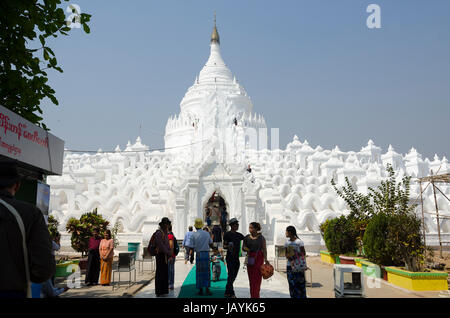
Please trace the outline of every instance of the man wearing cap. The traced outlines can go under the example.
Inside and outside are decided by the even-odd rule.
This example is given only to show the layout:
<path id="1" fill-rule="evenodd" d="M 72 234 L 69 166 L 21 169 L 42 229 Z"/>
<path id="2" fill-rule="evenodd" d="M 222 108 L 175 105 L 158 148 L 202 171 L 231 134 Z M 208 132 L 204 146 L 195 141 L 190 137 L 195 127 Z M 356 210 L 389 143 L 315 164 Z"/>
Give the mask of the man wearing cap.
<path id="1" fill-rule="evenodd" d="M 156 262 L 155 285 L 155 293 L 157 297 L 160 297 L 169 294 L 168 286 L 169 282 L 168 265 L 169 262 L 172 258 L 172 251 L 169 244 L 168 235 L 168 228 L 171 222 L 167 217 L 164 217 L 159 224 L 159 229 L 155 233 L 155 241 L 157 253 L 156 256 Z"/>
<path id="2" fill-rule="evenodd" d="M 20 186 L 22 177 L 18 174 L 17 165 L 14 161 L 1 161 L 0 166 L 0 253 L 1 257 L 0 266 L 0 297 L 30 297 L 30 281 L 37 283 L 42 283 L 51 278 L 55 272 L 55 262 L 52 253 L 52 244 L 49 232 L 42 212 L 34 205 L 13 199 Z"/>
<path id="3" fill-rule="evenodd" d="M 197 231 L 193 234 L 192 238 L 192 242 L 193 248 L 196 253 L 196 286 L 199 290 L 198 295 L 203 295 L 203 288 L 206 288 L 206 295 L 212 295 L 209 289 L 210 285 L 210 280 L 211 276 L 210 269 L 210 260 L 209 253 L 210 249 L 213 245 L 212 239 L 209 233 L 202 230 L 204 224 L 202 218 L 196 218 L 194 226 Z"/>
<path id="4" fill-rule="evenodd" d="M 225 298 L 236 298 L 234 293 L 233 284 L 237 276 L 239 270 L 240 264 L 239 257 L 241 241 L 245 238 L 241 233 L 237 232 L 239 225 L 237 218 L 232 218 L 229 223 L 231 230 L 225 233 L 223 239 L 224 248 L 227 249 L 226 259 L 228 276 L 226 288 L 225 293 Z"/>

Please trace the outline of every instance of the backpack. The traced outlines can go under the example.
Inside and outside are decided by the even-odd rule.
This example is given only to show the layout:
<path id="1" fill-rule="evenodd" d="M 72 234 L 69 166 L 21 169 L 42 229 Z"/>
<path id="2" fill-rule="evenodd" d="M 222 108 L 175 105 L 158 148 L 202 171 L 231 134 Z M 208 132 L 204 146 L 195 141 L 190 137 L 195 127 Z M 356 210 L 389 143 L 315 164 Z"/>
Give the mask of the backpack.
<path id="1" fill-rule="evenodd" d="M 156 232 L 161 230 L 158 230 L 154 232 L 151 238 L 147 250 L 148 248 L 148 251 L 151 256 L 155 256 L 157 255 L 156 236 Z M 179 252 L 180 249 L 177 241 L 174 235 L 174 252 L 175 256 L 177 256 Z"/>
<path id="2" fill-rule="evenodd" d="M 179 247 L 178 242 L 175 236 L 174 237 L 174 252 L 175 256 L 177 256 L 179 252 L 180 248 Z"/>
<path id="3" fill-rule="evenodd" d="M 154 232 L 151 238 L 149 243 L 148 248 L 147 247 L 150 256 L 156 256 L 157 254 L 156 237 L 155 233 L 160 230 L 158 230 Z"/>

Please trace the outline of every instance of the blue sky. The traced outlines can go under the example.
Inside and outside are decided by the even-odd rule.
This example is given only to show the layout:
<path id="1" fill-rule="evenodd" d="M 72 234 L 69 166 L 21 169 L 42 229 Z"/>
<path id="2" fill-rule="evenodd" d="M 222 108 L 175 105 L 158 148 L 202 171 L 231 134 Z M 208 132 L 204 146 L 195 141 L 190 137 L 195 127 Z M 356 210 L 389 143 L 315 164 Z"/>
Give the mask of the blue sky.
<path id="1" fill-rule="evenodd" d="M 320 145 L 328 149 L 337 145 L 344 151 L 358 151 L 371 139 L 386 152 L 388 145 L 392 144 L 398 153 L 406 153 L 413 145 L 424 157 L 445 156 L 450 159 L 450 1 L 442 0 L 427 1 L 403 0 L 390 1 L 328 0 L 290 0 L 272 1 L 252 0 L 130 1 L 126 2 L 76 0 L 82 11 L 92 14 L 90 35 L 74 28 L 68 37 L 60 37 L 50 42 L 65 73 L 50 72 L 50 84 L 54 87 L 61 106 L 56 107 L 46 100 L 43 105 L 45 122 L 54 134 L 65 140 L 67 148 L 84 150 L 113 149 L 118 143 L 123 148 L 128 140 L 134 141 L 139 133 L 140 124 L 143 142 L 153 148 L 164 148 L 164 130 L 168 117 L 179 112 L 179 103 L 209 56 L 209 41 L 213 23 L 213 12 L 217 11 L 217 24 L 221 40 L 221 49 L 224 60 L 251 97 L 255 112 L 265 115 L 267 126 L 280 128 L 280 144 L 283 149 L 296 133 L 301 140 L 307 139 L 312 146 Z M 381 29 L 370 29 L 366 27 L 367 5 L 375 3 L 381 7 Z"/>

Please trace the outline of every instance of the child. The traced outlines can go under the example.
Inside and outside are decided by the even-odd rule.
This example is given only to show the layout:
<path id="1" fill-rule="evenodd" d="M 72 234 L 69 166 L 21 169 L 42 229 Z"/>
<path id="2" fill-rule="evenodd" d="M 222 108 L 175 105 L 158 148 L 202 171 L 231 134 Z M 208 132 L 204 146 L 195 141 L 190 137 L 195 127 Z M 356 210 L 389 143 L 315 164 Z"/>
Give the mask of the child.
<path id="1" fill-rule="evenodd" d="M 212 270 L 212 276 L 213 274 L 212 280 L 215 282 L 219 280 L 221 272 L 221 266 L 220 262 L 222 261 L 223 263 L 223 256 L 220 254 L 217 246 L 214 246 L 213 249 L 213 255 L 211 256 Z"/>

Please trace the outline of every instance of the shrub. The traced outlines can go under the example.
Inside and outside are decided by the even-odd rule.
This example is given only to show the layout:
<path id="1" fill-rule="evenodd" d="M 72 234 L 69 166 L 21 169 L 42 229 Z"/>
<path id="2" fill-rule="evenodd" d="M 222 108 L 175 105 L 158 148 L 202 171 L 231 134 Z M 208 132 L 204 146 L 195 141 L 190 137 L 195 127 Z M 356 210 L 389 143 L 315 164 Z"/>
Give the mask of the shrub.
<path id="1" fill-rule="evenodd" d="M 341 188 L 337 188 L 336 183 L 334 179 L 331 180 L 331 183 L 336 192 L 347 204 L 350 210 L 348 217 L 348 222 L 350 222 L 354 229 L 355 233 L 355 238 L 359 256 L 363 254 L 363 236 L 370 218 L 374 213 L 374 207 L 372 204 L 371 195 L 365 195 L 356 191 L 352 184 L 347 177 L 345 179 L 346 185 Z"/>
<path id="2" fill-rule="evenodd" d="M 418 271 L 423 260 L 423 254 L 424 248 L 421 233 L 421 221 L 412 213 L 399 213 L 395 214 L 385 213 L 377 213 L 369 223 L 363 239 L 365 252 L 369 260 L 376 263 L 387 266 L 393 265 L 396 266 L 405 265 L 406 269 L 410 271 Z"/>
<path id="3" fill-rule="evenodd" d="M 357 192 L 347 177 L 345 177 L 346 186 L 340 187 L 342 188 L 337 188 L 336 183 L 334 179 L 331 180 L 331 183 L 336 192 L 347 204 L 350 210 L 350 216 L 359 219 L 366 219 L 373 215 L 374 211 L 374 207 L 372 203 L 371 196 L 362 194 Z"/>
<path id="4" fill-rule="evenodd" d="M 328 251 L 334 254 L 352 254 L 356 252 L 357 248 L 357 242 L 356 240 L 357 234 L 351 218 L 348 218 L 342 215 L 341 217 L 330 220 L 322 224 L 324 232 L 323 237 Z"/>
<path id="5" fill-rule="evenodd" d="M 71 234 L 71 244 L 73 249 L 78 252 L 81 252 L 83 256 L 88 253 L 89 238 L 92 237 L 94 228 L 98 228 L 99 230 L 100 236 L 102 236 L 107 228 L 109 222 L 103 219 L 103 217 L 99 214 L 97 214 L 97 209 L 93 209 L 95 211 L 86 213 L 81 216 L 79 220 L 75 218 L 70 218 L 66 226 L 66 230 Z"/>
<path id="6" fill-rule="evenodd" d="M 323 238 L 326 230 L 326 229 L 330 223 L 331 221 L 332 220 L 328 219 L 326 221 L 321 224 L 320 223 L 320 227 L 319 225 L 321 235 Z"/>
<path id="7" fill-rule="evenodd" d="M 357 193 L 346 177 L 347 186 L 338 189 L 334 180 L 330 181 L 336 191 L 346 202 L 350 209 L 350 217 L 357 233 L 356 240 L 360 248 L 362 240 L 365 253 L 371 261 L 383 265 L 399 265 L 404 264 L 407 270 L 418 271 L 423 259 L 424 246 L 422 242 L 421 227 L 421 221 L 414 213 L 415 206 L 411 204 L 409 199 L 410 191 L 410 177 L 404 176 L 401 182 L 397 182 L 393 168 L 388 164 L 386 168 L 388 176 L 376 189 L 370 188 L 367 195 Z M 331 237 L 339 235 L 331 233 Z"/>
<path id="8" fill-rule="evenodd" d="M 365 253 L 370 262 L 386 266 L 397 265 L 401 264 L 401 260 L 395 252 L 395 246 L 392 245 L 393 242 L 388 240 L 389 233 L 390 217 L 387 213 L 378 213 L 372 217 L 368 224 L 363 237 L 363 244 Z"/>
<path id="9" fill-rule="evenodd" d="M 410 212 L 411 213 L 400 213 L 390 216 L 388 239 L 389 244 L 395 247 L 395 255 L 399 256 L 408 271 L 419 271 L 424 262 L 424 252 L 425 248 L 423 242 L 421 228 L 421 221 L 414 213 Z"/>

